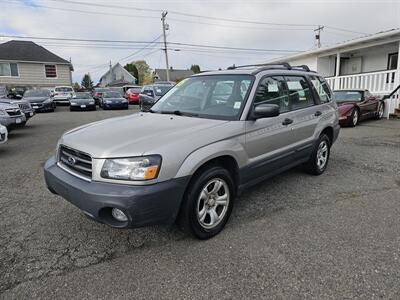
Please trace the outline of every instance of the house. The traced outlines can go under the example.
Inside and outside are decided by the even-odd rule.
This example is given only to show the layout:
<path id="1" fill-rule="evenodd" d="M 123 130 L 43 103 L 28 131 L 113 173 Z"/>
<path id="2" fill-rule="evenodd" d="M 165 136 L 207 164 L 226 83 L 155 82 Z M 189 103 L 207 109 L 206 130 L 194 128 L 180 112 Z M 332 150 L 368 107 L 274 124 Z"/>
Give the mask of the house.
<path id="1" fill-rule="evenodd" d="M 10 88 L 16 86 L 39 87 L 52 87 L 60 85 L 72 86 L 72 75 L 73 67 L 71 63 L 31 41 L 20 41 L 12 40 L 7 42 L 0 44 L 0 85 L 5 85 Z"/>
<path id="2" fill-rule="evenodd" d="M 127 85 L 133 84 L 134 85 L 137 81 L 137 79 L 130 73 L 119 63 L 118 63 L 113 66 L 110 65 L 110 69 L 105 73 L 102 75 L 99 81 L 99 86 L 104 87 L 110 87 L 112 86 L 117 87 L 121 87 Z"/>
<path id="3" fill-rule="evenodd" d="M 195 73 L 191 70 L 177 69 L 172 69 L 174 68 L 170 67 L 169 72 L 169 81 L 177 82 L 191 76 Z M 166 69 L 155 69 L 153 73 L 153 77 L 155 82 L 158 81 L 167 81 L 167 74 Z"/>
<path id="4" fill-rule="evenodd" d="M 287 62 L 293 65 L 307 65 L 312 69 L 317 71 L 326 78 L 332 89 L 369 89 L 372 93 L 380 96 L 390 94 L 396 87 L 400 85 L 400 62 L 398 58 L 400 46 L 400 28 L 390 30 L 343 42 L 332 46 L 315 49 L 284 57 L 273 59 L 267 63 L 274 63 Z M 386 100 L 385 115 L 388 116 L 399 108 L 399 94 L 398 91 L 391 99 Z"/>

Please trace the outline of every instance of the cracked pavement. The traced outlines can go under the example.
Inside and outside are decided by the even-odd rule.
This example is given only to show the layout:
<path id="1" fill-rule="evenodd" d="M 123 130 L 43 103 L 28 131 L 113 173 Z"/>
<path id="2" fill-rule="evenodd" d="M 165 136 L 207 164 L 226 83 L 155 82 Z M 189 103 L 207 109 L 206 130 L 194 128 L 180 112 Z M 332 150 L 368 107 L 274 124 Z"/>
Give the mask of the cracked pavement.
<path id="1" fill-rule="evenodd" d="M 25 128 L 11 132 L 9 143 L 0 146 L 0 299 L 47 299 L 62 298 L 113 299 L 152 298 L 312 298 L 318 299 L 351 298 L 400 298 L 400 120 L 365 121 L 355 128 L 344 128 L 332 150 L 328 170 L 321 176 L 316 177 L 304 174 L 300 169 L 293 169 L 254 187 L 237 199 L 230 221 L 220 235 L 208 241 L 198 241 L 184 235 L 175 227 L 165 228 L 159 227 L 119 230 L 89 220 L 74 206 L 47 191 L 44 184 L 42 168 L 45 161 L 54 151 L 57 140 L 66 130 L 95 120 L 132 113 L 132 108 L 128 111 L 69 112 L 65 106 L 52 113 L 36 115 Z"/>

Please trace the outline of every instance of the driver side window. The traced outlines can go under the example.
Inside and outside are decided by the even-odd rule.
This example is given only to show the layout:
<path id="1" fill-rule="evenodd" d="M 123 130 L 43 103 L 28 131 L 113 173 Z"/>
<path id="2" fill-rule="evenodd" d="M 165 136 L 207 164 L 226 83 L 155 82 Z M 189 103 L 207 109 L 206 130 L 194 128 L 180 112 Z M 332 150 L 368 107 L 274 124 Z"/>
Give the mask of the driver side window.
<path id="1" fill-rule="evenodd" d="M 289 96 L 285 87 L 285 79 L 281 76 L 272 76 L 270 77 L 266 77 L 262 79 L 257 88 L 255 97 L 254 104 L 277 104 L 280 108 L 280 113 L 289 111 Z"/>

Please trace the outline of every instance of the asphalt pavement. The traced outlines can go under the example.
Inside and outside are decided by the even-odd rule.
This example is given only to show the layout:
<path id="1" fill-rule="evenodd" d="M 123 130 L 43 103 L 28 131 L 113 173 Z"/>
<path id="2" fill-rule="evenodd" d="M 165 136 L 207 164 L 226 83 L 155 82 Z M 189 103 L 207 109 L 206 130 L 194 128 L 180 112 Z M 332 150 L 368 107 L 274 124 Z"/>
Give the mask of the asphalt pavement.
<path id="1" fill-rule="evenodd" d="M 133 113 L 134 109 L 121 111 L 69 112 L 65 106 L 52 113 L 38 114 L 22 129 L 11 132 L 8 143 L 0 146 L 0 299 L 177 299 L 181 298 L 200 299 L 208 298 L 237 299 L 257 298 L 294 299 L 400 298 L 400 120 L 365 121 L 355 128 L 342 128 L 338 142 L 333 146 L 327 171 L 322 176 L 309 176 L 297 168 L 262 183 L 241 195 L 237 200 L 229 223 L 219 235 L 209 241 L 199 241 L 184 235 L 175 226 L 119 230 L 89 220 L 74 206 L 47 191 L 43 178 L 43 165 L 47 158 L 54 153 L 57 141 L 63 132 L 86 123 L 106 118 Z"/>

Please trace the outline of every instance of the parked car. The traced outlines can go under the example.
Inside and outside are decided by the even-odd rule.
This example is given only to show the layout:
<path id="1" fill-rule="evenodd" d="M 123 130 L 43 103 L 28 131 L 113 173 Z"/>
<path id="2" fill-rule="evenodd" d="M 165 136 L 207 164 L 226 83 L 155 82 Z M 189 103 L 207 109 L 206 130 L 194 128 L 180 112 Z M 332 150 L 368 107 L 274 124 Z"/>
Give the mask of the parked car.
<path id="1" fill-rule="evenodd" d="M 77 92 L 70 102 L 70 111 L 77 110 L 96 110 L 96 106 L 95 101 L 89 92 Z"/>
<path id="2" fill-rule="evenodd" d="M 50 90 L 44 89 L 29 89 L 31 90 L 27 90 L 24 94 L 23 99 L 24 100 L 30 103 L 31 107 L 36 111 L 34 112 L 52 112 L 56 109 L 56 105 L 53 100 Z"/>
<path id="3" fill-rule="evenodd" d="M 101 108 L 106 109 L 128 109 L 128 100 L 122 97 L 122 96 L 119 92 L 111 91 L 104 91 L 106 92 L 102 92 L 102 97 L 101 95 L 99 104 Z"/>
<path id="4" fill-rule="evenodd" d="M 28 101 L 24 100 L 17 100 L 6 98 L 0 98 L 0 102 L 18 105 L 21 110 L 25 115 L 27 121 L 35 115 L 35 112 L 31 105 Z"/>
<path id="5" fill-rule="evenodd" d="M 379 119 L 383 118 L 384 110 L 384 102 L 381 98 L 374 96 L 367 90 L 336 90 L 332 93 L 334 94 L 334 98 L 338 106 L 339 117 L 339 121 L 341 125 L 353 127 L 357 125 L 359 121 L 372 118 Z"/>
<path id="6" fill-rule="evenodd" d="M 240 68 L 194 75 L 176 86 L 153 106 L 151 112 L 109 119 L 83 126 L 65 133 L 59 141 L 57 153 L 47 161 L 44 168 L 45 178 L 49 190 L 60 195 L 78 207 L 89 217 L 117 228 L 135 227 L 177 221 L 181 228 L 201 239 L 211 238 L 222 230 L 229 218 L 237 195 L 245 189 L 272 176 L 298 165 L 303 165 L 306 171 L 315 175 L 321 175 L 327 168 L 331 147 L 338 135 L 340 128 L 338 121 L 336 102 L 331 101 L 332 94 L 328 85 L 322 77 L 306 68 L 297 68 L 284 64 L 269 66 Z M 230 94 L 222 95 L 226 101 L 222 101 L 217 89 L 220 84 L 231 86 Z"/>
<path id="7" fill-rule="evenodd" d="M 29 87 L 23 86 L 14 86 L 16 87 L 12 87 L 8 92 L 7 97 L 11 99 L 20 99 L 24 96 L 23 95 L 28 88 Z"/>
<path id="8" fill-rule="evenodd" d="M 25 126 L 26 122 L 26 117 L 17 105 L 13 104 L 6 103 L 0 102 L 0 125 L 7 127 L 8 132 L 12 129 L 21 127 Z"/>
<path id="9" fill-rule="evenodd" d="M 73 98 L 74 94 L 74 91 L 72 87 L 70 86 L 56 86 L 54 90 L 53 97 L 53 101 L 57 104 L 64 104 L 69 105 L 70 103 L 70 99 Z"/>
<path id="10" fill-rule="evenodd" d="M 127 90 L 125 94 L 125 98 L 128 100 L 129 104 L 138 104 L 139 102 L 139 95 L 141 92 L 142 87 L 135 87 Z"/>
<path id="11" fill-rule="evenodd" d="M 169 84 L 154 84 L 152 85 L 148 85 L 143 87 L 139 96 L 139 104 L 140 108 L 142 111 L 146 111 L 152 107 L 157 101 L 173 87 L 173 85 Z"/>
<path id="12" fill-rule="evenodd" d="M 103 92 L 110 91 L 110 89 L 106 88 L 94 88 L 93 91 L 92 95 L 95 100 L 96 105 L 100 105 L 100 99 L 102 95 Z"/>
<path id="13" fill-rule="evenodd" d="M 8 131 L 6 127 L 0 124 L 0 144 L 2 144 L 6 142 L 8 138 Z"/>

